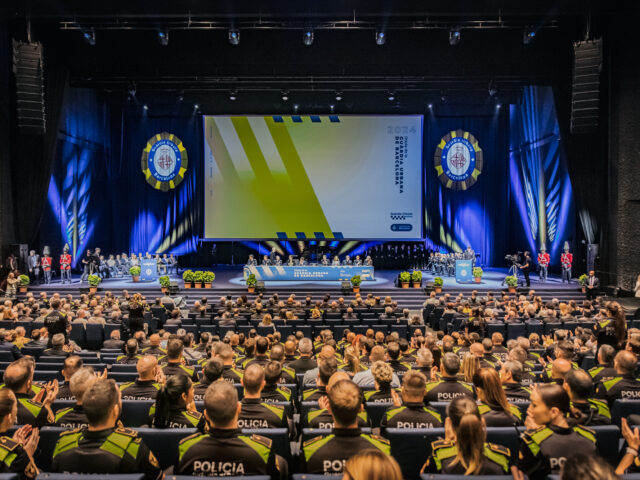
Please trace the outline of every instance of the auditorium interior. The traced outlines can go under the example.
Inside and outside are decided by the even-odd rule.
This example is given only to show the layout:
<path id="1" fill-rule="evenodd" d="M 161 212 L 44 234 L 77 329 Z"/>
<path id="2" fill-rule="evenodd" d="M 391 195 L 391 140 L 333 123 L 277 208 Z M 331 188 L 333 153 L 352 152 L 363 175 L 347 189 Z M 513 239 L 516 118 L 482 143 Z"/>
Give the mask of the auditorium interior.
<path id="1" fill-rule="evenodd" d="M 555 480 L 640 479 L 640 149 L 640 63 L 635 58 L 640 2 L 621 0 L 458 0 L 365 0 L 207 2 L 5 0 L 0 7 L 0 480 L 184 480 L 193 476 L 254 480 L 456 480 L 464 478 Z"/>

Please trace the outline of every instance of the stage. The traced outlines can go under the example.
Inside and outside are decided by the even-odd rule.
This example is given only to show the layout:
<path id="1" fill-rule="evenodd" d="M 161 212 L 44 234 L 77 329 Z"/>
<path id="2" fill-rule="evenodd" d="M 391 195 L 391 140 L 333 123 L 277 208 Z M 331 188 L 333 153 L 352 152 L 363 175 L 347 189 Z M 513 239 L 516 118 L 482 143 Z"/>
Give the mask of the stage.
<path id="1" fill-rule="evenodd" d="M 443 289 L 470 291 L 475 289 L 484 291 L 489 290 L 498 291 L 506 287 L 501 284 L 507 273 L 507 269 L 496 269 L 485 268 L 481 283 L 457 283 L 455 277 L 442 276 L 444 282 Z M 192 267 L 191 270 L 209 270 L 214 272 L 216 276 L 212 290 L 243 290 L 247 288 L 243 275 L 243 266 Z M 293 280 L 277 281 L 265 280 L 265 289 L 278 289 L 331 290 L 340 289 L 341 281 L 335 280 L 321 281 L 315 280 L 311 281 Z M 395 287 L 395 280 L 400 270 L 376 270 L 374 280 L 363 281 L 361 285 L 361 291 L 387 290 Z M 130 277 L 104 279 L 100 286 L 102 290 L 115 290 L 126 289 L 133 290 L 159 287 L 158 281 L 144 282 L 133 282 Z M 540 291 L 547 290 L 551 291 L 564 290 L 571 292 L 579 293 L 579 287 L 575 278 L 571 284 L 562 283 L 560 277 L 550 275 L 546 283 L 539 283 L 537 275 L 531 275 L 531 288 Z M 30 290 L 53 290 L 58 291 L 75 290 L 79 287 L 88 287 L 87 283 L 80 284 L 80 275 L 75 273 L 72 277 L 72 284 L 62 285 L 58 278 L 49 285 L 30 285 Z M 435 275 L 423 270 L 423 287 L 434 280 Z M 181 275 L 170 275 L 172 281 L 177 281 L 180 289 L 184 289 Z"/>

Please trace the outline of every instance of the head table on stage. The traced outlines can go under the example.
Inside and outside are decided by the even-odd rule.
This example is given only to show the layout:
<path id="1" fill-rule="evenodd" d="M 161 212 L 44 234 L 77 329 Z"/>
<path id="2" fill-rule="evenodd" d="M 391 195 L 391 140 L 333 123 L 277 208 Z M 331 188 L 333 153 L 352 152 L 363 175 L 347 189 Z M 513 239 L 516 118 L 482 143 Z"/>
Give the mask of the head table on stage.
<path id="1" fill-rule="evenodd" d="M 332 281 L 349 280 L 355 275 L 360 275 L 362 281 L 370 281 L 374 280 L 374 267 L 370 266 L 333 266 L 313 265 L 291 266 L 286 265 L 280 266 L 270 266 L 266 265 L 256 266 L 251 266 L 245 265 L 243 272 L 245 280 L 250 274 L 254 274 L 257 280 L 268 281 L 303 280 L 323 280 Z"/>

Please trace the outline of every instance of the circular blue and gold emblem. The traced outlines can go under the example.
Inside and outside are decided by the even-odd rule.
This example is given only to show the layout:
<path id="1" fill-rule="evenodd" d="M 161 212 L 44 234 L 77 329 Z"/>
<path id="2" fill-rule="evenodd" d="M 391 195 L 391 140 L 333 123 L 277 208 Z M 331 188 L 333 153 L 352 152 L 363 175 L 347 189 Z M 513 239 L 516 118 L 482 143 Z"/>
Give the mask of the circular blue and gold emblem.
<path id="1" fill-rule="evenodd" d="M 434 160 L 435 169 L 442 184 L 451 189 L 456 190 L 465 190 L 472 186 L 477 180 L 482 171 L 483 163 L 483 153 L 475 137 L 467 131 L 459 130 L 449 132 L 443 136 L 435 151 Z"/>
<path id="2" fill-rule="evenodd" d="M 146 180 L 152 187 L 165 192 L 176 187 L 183 179 L 188 166 L 188 159 L 187 152 L 180 139 L 174 135 L 166 132 L 162 132 L 150 138 L 142 152 L 141 165 Z"/>

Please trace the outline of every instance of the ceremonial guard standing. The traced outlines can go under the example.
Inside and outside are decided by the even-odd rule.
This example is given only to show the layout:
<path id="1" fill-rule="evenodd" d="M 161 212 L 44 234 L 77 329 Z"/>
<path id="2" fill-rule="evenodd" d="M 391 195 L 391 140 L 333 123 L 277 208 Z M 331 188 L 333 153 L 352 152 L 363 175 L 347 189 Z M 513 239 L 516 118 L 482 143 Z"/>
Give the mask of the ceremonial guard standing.
<path id="1" fill-rule="evenodd" d="M 51 279 L 52 259 L 50 256 L 49 247 L 45 245 L 43 253 L 44 255 L 41 261 L 44 277 L 45 282 L 47 285 L 51 283 Z"/>
<path id="2" fill-rule="evenodd" d="M 572 264 L 573 260 L 573 255 L 569 251 L 569 247 L 568 242 L 565 241 L 564 252 L 561 256 L 562 276 L 562 283 L 566 281 L 570 284 L 572 274 L 571 273 Z"/>
<path id="3" fill-rule="evenodd" d="M 60 263 L 61 281 L 63 285 L 67 281 L 70 285 L 71 281 L 71 270 L 70 272 L 71 266 L 72 258 L 69 253 L 69 245 L 65 244 L 63 251 L 63 254 L 60 255 Z"/>
<path id="4" fill-rule="evenodd" d="M 540 282 L 546 282 L 547 278 L 548 271 L 548 267 L 550 262 L 550 255 L 547 253 L 545 248 L 543 247 L 538 255 L 538 262 L 540 270 L 539 276 Z"/>

